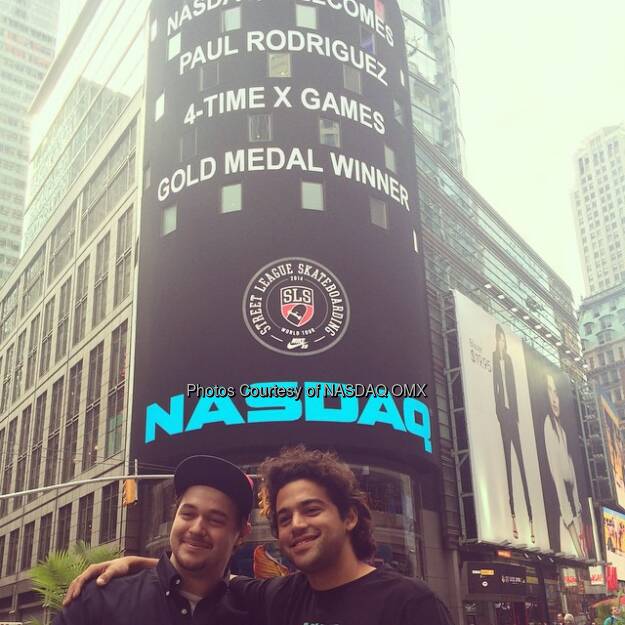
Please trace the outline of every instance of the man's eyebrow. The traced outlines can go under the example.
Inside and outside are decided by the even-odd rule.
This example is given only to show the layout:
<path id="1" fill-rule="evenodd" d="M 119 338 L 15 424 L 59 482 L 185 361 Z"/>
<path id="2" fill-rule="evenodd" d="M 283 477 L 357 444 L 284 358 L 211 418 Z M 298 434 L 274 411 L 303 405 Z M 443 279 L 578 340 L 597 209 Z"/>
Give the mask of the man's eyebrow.
<path id="1" fill-rule="evenodd" d="M 296 507 L 301 507 L 313 504 L 318 504 L 325 505 L 324 500 L 317 498 L 306 499 L 296 503 Z M 288 512 L 288 508 L 282 508 L 277 511 L 278 515 L 284 512 Z"/>

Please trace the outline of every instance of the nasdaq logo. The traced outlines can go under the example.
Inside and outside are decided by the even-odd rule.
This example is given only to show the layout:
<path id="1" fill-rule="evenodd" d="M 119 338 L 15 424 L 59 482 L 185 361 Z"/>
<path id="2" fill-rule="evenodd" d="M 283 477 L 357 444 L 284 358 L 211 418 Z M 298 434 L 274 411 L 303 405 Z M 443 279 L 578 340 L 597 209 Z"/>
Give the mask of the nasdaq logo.
<path id="1" fill-rule="evenodd" d="M 249 424 L 304 421 L 314 423 L 355 424 L 368 427 L 378 426 L 391 429 L 421 439 L 426 452 L 432 453 L 430 412 L 427 405 L 413 397 L 406 397 L 399 400 L 390 396 L 373 396 L 363 399 L 352 396 L 344 396 L 329 402 L 325 393 L 318 390 L 340 385 L 332 382 L 305 382 L 301 393 L 295 380 L 250 384 L 249 389 L 258 389 L 259 393 L 249 393 L 245 398 L 245 410 L 241 412 L 231 397 L 201 397 L 188 416 L 186 412 L 187 397 L 183 394 L 171 396 L 168 408 L 155 403 L 148 406 L 146 412 L 145 443 L 151 443 L 164 435 L 173 436 L 200 430 L 213 424 L 236 426 Z M 262 389 L 283 389 L 284 393 L 272 392 L 269 397 Z"/>

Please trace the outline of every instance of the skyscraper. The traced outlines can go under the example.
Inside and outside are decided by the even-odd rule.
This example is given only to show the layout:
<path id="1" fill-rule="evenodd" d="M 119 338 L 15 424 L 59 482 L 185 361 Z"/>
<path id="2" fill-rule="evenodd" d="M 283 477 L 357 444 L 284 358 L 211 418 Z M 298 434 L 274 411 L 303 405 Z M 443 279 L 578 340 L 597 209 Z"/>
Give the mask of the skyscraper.
<path id="1" fill-rule="evenodd" d="M 462 171 L 464 159 L 464 139 L 460 126 L 457 97 L 458 89 L 454 74 L 453 55 L 453 44 L 450 34 L 448 0 L 400 0 L 399 4 L 403 14 L 412 106 L 413 127 L 427 138 L 446 157 L 457 170 Z"/>
<path id="2" fill-rule="evenodd" d="M 572 200 L 578 242 L 587 296 L 621 284 L 625 279 L 625 171 L 622 166 L 625 155 L 625 128 L 621 125 L 603 128 L 592 135 L 581 145 L 575 155 L 575 169 L 576 177 Z"/>
<path id="3" fill-rule="evenodd" d="M 34 0 L 26 3 L 15 0 L 1 0 L 0 5 L 0 210 L 0 282 L 3 282 L 16 265 L 20 254 L 20 246 L 29 154 L 29 124 L 27 120 L 27 110 L 54 56 L 59 0 Z"/>

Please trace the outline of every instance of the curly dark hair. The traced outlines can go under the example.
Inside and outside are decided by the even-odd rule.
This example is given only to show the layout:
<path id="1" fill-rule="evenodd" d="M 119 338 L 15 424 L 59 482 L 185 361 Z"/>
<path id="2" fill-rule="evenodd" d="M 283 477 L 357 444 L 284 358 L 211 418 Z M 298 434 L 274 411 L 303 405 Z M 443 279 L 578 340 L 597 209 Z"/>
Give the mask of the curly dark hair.
<path id="1" fill-rule="evenodd" d="M 358 521 L 350 533 L 351 542 L 357 559 L 365 561 L 371 559 L 375 553 L 376 547 L 373 535 L 371 514 L 365 493 L 359 489 L 356 477 L 348 465 L 340 460 L 337 454 L 329 451 L 307 450 L 303 444 L 282 449 L 279 456 L 266 458 L 259 468 L 262 481 L 259 498 L 261 512 L 269 519 L 274 536 L 277 536 L 276 504 L 278 492 L 288 483 L 301 479 L 311 480 L 324 488 L 343 519 L 353 507 L 357 515 Z"/>

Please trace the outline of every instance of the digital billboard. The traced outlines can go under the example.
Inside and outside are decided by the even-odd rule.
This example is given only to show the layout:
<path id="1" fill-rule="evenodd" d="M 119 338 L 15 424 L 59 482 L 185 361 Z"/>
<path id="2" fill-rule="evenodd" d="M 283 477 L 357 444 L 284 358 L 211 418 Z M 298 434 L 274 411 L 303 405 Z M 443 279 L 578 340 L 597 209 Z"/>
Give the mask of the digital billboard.
<path id="1" fill-rule="evenodd" d="M 242 461 L 292 442 L 306 442 L 430 467 L 437 454 L 431 387 L 431 354 L 422 260 L 402 18 L 396 1 L 331 4 L 273 0 L 191 4 L 154 0 L 151 10 L 145 106 L 144 183 L 141 212 L 131 454 L 143 463 L 173 465 L 189 453 L 214 452 Z"/>
<path id="2" fill-rule="evenodd" d="M 615 501 L 620 506 L 625 508 L 625 486 L 624 467 L 625 453 L 618 415 L 604 393 L 599 392 L 597 395 L 597 401 L 604 431 L 604 435 L 608 465 L 608 469 L 611 475 L 614 488 Z"/>
<path id="3" fill-rule="evenodd" d="M 587 499 L 588 488 L 580 448 L 576 406 L 567 376 L 520 340 L 508 326 L 502 324 L 462 294 L 454 292 L 463 387 L 468 432 L 478 536 L 480 540 L 495 542 L 509 541 L 514 545 L 523 545 L 585 559 L 593 552 L 590 514 L 583 504 Z M 483 432 L 493 432 L 492 437 L 485 437 Z"/>
<path id="4" fill-rule="evenodd" d="M 611 566 L 616 568 L 616 573 L 618 580 L 625 581 L 625 514 L 603 507 L 602 510 L 603 532 L 603 536 L 606 553 L 606 560 Z"/>

